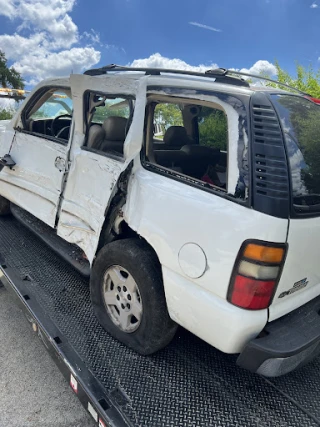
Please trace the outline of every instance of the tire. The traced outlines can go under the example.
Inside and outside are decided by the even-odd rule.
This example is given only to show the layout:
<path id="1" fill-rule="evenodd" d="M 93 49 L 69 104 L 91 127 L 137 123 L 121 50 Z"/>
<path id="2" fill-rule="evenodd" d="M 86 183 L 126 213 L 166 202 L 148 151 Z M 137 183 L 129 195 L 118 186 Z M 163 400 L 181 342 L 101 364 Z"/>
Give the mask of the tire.
<path id="1" fill-rule="evenodd" d="M 5 198 L 1 196 L 0 197 L 0 216 L 5 216 L 10 214 L 11 212 L 10 205 L 10 201 Z"/>
<path id="2" fill-rule="evenodd" d="M 141 240 L 134 238 L 112 242 L 103 247 L 98 254 L 93 266 L 90 281 L 91 298 L 95 314 L 104 329 L 121 342 L 143 355 L 149 355 L 165 347 L 173 338 L 177 329 L 178 325 L 170 319 L 167 308 L 162 279 L 161 267 L 158 260 L 152 250 Z"/>

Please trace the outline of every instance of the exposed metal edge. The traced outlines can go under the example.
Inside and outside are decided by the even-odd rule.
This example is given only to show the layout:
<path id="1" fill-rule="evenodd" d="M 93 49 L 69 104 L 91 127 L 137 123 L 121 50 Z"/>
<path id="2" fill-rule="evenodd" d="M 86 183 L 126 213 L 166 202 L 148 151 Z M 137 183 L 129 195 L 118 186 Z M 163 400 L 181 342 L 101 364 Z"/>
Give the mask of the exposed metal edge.
<path id="1" fill-rule="evenodd" d="M 35 297 L 27 286 L 28 280 L 24 282 L 24 280 L 16 276 L 15 271 L 6 265 L 0 253 L 0 281 L 11 294 L 26 316 L 27 320 L 32 324 L 33 329 L 37 334 L 65 378 L 66 379 L 84 407 L 88 412 L 99 427 L 134 427 L 122 412 L 120 408 L 106 393 L 103 387 L 97 379 L 93 376 L 77 353 L 50 318 L 43 310 Z"/>

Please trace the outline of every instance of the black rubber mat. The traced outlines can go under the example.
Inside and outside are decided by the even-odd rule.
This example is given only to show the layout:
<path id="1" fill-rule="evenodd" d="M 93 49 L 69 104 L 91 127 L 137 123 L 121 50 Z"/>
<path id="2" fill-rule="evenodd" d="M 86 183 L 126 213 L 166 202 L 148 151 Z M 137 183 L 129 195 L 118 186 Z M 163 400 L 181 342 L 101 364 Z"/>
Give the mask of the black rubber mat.
<path id="1" fill-rule="evenodd" d="M 223 354 L 181 328 L 172 343 L 164 350 L 153 356 L 141 357 L 110 337 L 99 325 L 94 315 L 90 304 L 88 284 L 84 279 L 49 249 L 29 231 L 12 218 L 0 218 L 0 252 L 4 257 L 8 266 L 15 268 L 20 277 L 29 276 L 31 280 L 28 284 L 30 291 L 37 299 L 95 376 L 114 397 L 118 396 L 118 402 L 126 416 L 133 426 L 170 426 L 175 427 L 208 426 L 320 426 L 320 359 L 315 361 L 299 371 L 271 381 L 245 371 L 235 365 L 236 357 Z"/>

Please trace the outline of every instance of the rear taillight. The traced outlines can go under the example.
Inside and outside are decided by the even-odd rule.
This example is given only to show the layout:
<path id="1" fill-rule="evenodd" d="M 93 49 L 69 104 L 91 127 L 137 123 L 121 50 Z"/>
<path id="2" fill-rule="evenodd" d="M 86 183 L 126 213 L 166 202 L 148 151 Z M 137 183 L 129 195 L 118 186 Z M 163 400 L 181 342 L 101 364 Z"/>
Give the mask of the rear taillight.
<path id="1" fill-rule="evenodd" d="M 285 244 L 275 244 L 251 240 L 243 243 L 238 255 L 234 268 L 228 291 L 228 301 L 233 304 L 242 308 L 253 310 L 265 309 L 270 305 L 278 283 L 285 258 L 286 248 Z"/>

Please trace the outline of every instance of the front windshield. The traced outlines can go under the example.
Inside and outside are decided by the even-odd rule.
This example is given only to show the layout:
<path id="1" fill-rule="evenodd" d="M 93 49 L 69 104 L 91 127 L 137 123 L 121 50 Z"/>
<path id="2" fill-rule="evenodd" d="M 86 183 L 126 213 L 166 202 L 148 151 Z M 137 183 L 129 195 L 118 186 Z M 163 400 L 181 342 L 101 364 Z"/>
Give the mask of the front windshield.
<path id="1" fill-rule="evenodd" d="M 63 92 L 55 92 L 47 101 L 43 103 L 39 109 L 35 113 L 34 112 L 30 118 L 34 119 L 49 118 L 54 118 L 63 115 L 67 114 L 72 115 L 72 100 Z"/>

